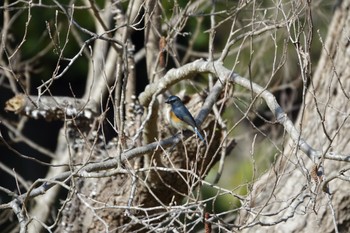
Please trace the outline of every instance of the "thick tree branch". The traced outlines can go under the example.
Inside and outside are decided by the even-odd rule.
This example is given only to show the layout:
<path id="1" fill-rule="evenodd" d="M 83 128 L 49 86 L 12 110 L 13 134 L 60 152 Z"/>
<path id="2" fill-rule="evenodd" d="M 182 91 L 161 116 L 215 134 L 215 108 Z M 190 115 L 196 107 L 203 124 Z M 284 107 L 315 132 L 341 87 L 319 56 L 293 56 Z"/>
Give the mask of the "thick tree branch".
<path id="1" fill-rule="evenodd" d="M 20 94 L 12 98 L 7 101 L 5 106 L 5 110 L 29 117 L 35 119 L 42 118 L 48 121 L 53 120 L 65 120 L 67 117 L 70 118 L 80 117 L 85 118 L 88 120 L 92 120 L 96 117 L 98 112 L 96 103 L 89 101 L 75 98 L 67 97 L 39 96 L 39 98 L 36 96 L 27 96 Z"/>
<path id="2" fill-rule="evenodd" d="M 207 62 L 201 59 L 185 65 L 179 68 L 169 70 L 165 76 L 160 80 L 147 86 L 144 92 L 139 95 L 141 105 L 148 106 L 153 95 L 159 95 L 176 83 L 182 80 L 190 78 L 194 75 L 200 73 L 210 73 L 219 78 L 216 83 L 205 102 L 196 120 L 200 125 L 209 113 L 216 101 L 218 96 L 226 83 L 237 84 L 253 92 L 258 97 L 264 99 L 270 110 L 272 112 L 279 124 L 283 126 L 293 141 L 310 159 L 316 163 L 318 163 L 323 153 L 319 150 L 313 148 L 301 137 L 300 133 L 277 102 L 275 96 L 265 88 L 262 87 L 239 75 L 223 66 L 221 62 Z M 350 156 L 328 151 L 324 158 L 345 161 L 350 161 Z"/>

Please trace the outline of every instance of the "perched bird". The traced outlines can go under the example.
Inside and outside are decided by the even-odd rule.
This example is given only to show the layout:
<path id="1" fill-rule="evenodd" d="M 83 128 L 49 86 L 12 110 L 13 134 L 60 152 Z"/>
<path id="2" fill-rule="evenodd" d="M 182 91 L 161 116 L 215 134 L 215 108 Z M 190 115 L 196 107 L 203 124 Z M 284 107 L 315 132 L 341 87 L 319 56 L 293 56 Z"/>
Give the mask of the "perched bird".
<path id="1" fill-rule="evenodd" d="M 169 116 L 169 121 L 172 126 L 178 129 L 192 129 L 202 141 L 206 142 L 205 141 L 203 137 L 198 130 L 198 128 L 195 121 L 193 117 L 189 111 L 178 96 L 170 96 L 165 102 L 165 103 L 170 104 L 172 109 L 171 110 Z"/>

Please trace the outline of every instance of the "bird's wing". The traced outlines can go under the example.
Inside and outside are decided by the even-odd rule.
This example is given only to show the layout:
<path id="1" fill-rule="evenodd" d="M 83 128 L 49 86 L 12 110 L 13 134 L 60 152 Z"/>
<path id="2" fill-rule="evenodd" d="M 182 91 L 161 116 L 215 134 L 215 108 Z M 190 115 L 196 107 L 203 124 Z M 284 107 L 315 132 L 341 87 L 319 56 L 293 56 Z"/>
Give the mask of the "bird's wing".
<path id="1" fill-rule="evenodd" d="M 196 125 L 195 121 L 193 117 L 186 107 L 184 107 L 180 110 L 184 113 L 180 115 L 177 115 L 178 119 L 179 118 L 194 128 L 196 127 Z"/>

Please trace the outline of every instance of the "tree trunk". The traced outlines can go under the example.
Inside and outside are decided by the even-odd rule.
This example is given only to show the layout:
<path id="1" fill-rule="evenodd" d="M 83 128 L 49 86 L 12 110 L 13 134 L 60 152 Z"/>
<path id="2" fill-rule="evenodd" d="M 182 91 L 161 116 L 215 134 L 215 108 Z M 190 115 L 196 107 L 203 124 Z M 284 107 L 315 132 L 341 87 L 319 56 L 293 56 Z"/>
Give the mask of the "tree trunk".
<path id="1" fill-rule="evenodd" d="M 242 211 L 236 222 L 240 224 L 245 223 L 245 231 L 250 232 L 336 232 L 335 224 L 340 232 L 348 232 L 350 228 L 350 183 L 337 178 L 329 182 L 329 196 L 320 185 L 320 180 L 315 180 L 314 169 L 316 164 L 299 151 L 290 140 L 285 146 L 291 146 L 280 157 L 276 163 L 254 186 L 250 205 L 251 209 Z M 350 149 L 349 138 L 349 131 L 350 123 L 348 118 L 350 106 L 349 100 L 350 86 L 350 45 L 349 41 L 350 23 L 350 0 L 344 0 L 336 9 L 325 43 L 322 48 L 322 53 L 316 70 L 307 91 L 304 107 L 301 111 L 296 125 L 301 127 L 300 131 L 303 138 L 316 149 L 320 150 L 324 153 L 332 151 L 343 154 L 349 153 Z M 324 168 L 325 179 L 339 174 L 344 167 L 349 165 L 343 162 L 326 160 L 321 164 Z"/>
<path id="2" fill-rule="evenodd" d="M 166 222 L 171 213 L 165 206 L 181 203 L 182 199 L 188 195 L 192 188 L 198 186 L 197 180 L 191 178 L 194 173 L 203 180 L 210 168 L 220 157 L 216 151 L 220 143 L 221 131 L 217 129 L 213 136 L 215 140 L 207 152 L 204 143 L 198 143 L 198 138 L 194 136 L 169 150 L 165 148 L 156 150 L 152 154 L 129 160 L 120 164 L 120 166 L 103 174 L 99 173 L 101 177 L 91 178 L 73 178 L 71 182 L 76 186 L 62 212 L 62 220 L 55 232 L 134 232 L 146 232 L 162 222 Z M 77 163 L 84 163 L 89 156 L 90 161 L 107 159 L 106 155 L 95 153 L 91 155 L 91 151 L 84 151 L 75 155 Z M 213 127 L 215 117 L 209 116 L 202 128 L 208 133 L 208 137 L 212 136 L 210 131 Z M 197 94 L 197 99 L 193 96 L 191 100 L 198 108 L 202 100 Z M 108 156 L 116 156 L 116 151 L 110 150 Z M 165 103 L 160 103 L 165 110 Z"/>

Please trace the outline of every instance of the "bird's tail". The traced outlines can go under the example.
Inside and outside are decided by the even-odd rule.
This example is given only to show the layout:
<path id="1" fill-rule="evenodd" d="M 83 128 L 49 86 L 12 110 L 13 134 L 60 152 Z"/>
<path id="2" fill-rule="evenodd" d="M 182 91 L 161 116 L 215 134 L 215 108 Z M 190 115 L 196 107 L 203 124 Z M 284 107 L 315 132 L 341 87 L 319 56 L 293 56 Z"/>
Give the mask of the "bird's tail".
<path id="1" fill-rule="evenodd" d="M 204 142 L 205 142 L 204 138 L 203 137 L 198 130 L 197 127 L 194 127 L 194 130 L 198 137 Z"/>

